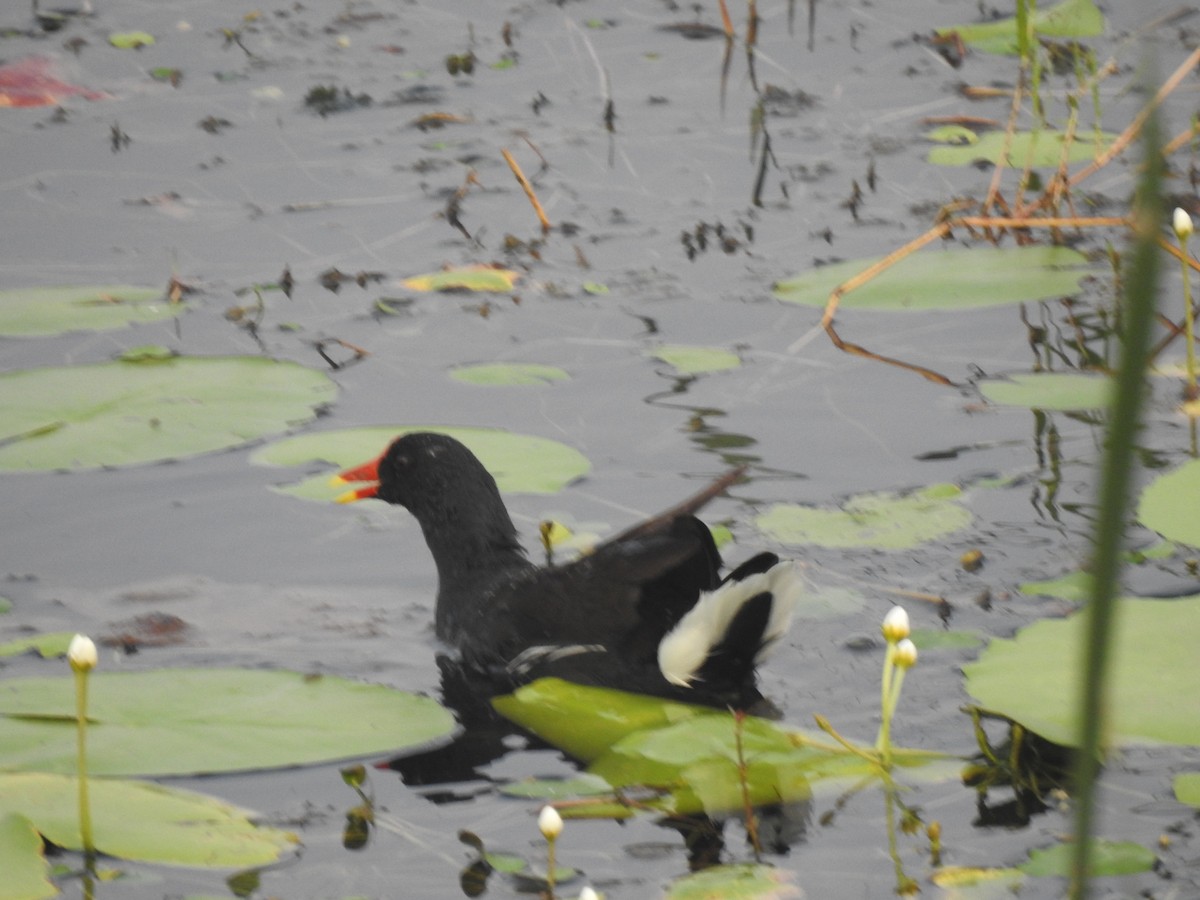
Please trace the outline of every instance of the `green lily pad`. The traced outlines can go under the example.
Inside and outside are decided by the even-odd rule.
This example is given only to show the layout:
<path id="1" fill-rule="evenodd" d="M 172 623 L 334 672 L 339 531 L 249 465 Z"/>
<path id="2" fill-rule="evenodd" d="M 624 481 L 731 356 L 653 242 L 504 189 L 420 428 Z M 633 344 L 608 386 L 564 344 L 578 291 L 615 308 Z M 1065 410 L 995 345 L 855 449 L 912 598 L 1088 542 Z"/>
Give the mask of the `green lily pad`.
<path id="1" fill-rule="evenodd" d="M 850 498 L 837 510 L 791 504 L 775 504 L 755 519 L 755 526 L 773 539 L 788 544 L 806 544 L 827 547 L 864 547 L 887 550 L 909 549 L 967 527 L 972 521 L 972 515 L 959 501 L 962 491 L 952 484 L 933 485 L 907 494 L 886 492 L 860 495 Z"/>
<path id="2" fill-rule="evenodd" d="M 65 655 L 70 642 L 74 636 L 75 632 L 59 632 L 32 636 L 11 641 L 0 645 L 0 657 L 17 655 L 28 652 L 35 652 L 43 658 L 51 658 Z"/>
<path id="3" fill-rule="evenodd" d="M 556 493 L 591 469 L 588 459 L 572 448 L 552 440 L 493 429 L 428 426 L 369 426 L 294 436 L 263 447 L 250 458 L 253 464 L 281 466 L 306 466 L 318 461 L 334 464 L 340 469 L 356 465 L 380 455 L 395 438 L 406 432 L 433 431 L 449 435 L 461 441 L 475 453 L 496 479 L 501 490 L 507 492 L 542 494 Z M 296 483 L 272 488 L 276 491 L 305 499 L 330 502 L 346 490 L 345 486 L 331 485 L 329 470 Z"/>
<path id="4" fill-rule="evenodd" d="M 569 373 L 560 368 L 546 365 L 510 363 L 497 363 L 465 366 L 452 369 L 450 373 L 451 378 L 464 383 L 485 386 L 542 386 L 571 379 Z"/>
<path id="5" fill-rule="evenodd" d="M 123 859 L 199 867 L 235 868 L 271 864 L 299 843 L 293 833 L 252 823 L 249 813 L 216 798 L 145 782 L 92 778 L 88 782 L 95 848 L 100 852 Z M 39 833 L 57 845 L 74 850 L 83 850 L 79 832 L 77 779 L 69 776 L 33 772 L 0 774 L 0 815 L 18 813 L 28 816 Z"/>
<path id="6" fill-rule="evenodd" d="M 182 303 L 172 304 L 166 298 L 162 289 L 121 285 L 105 286 L 21 288 L 0 291 L 0 335 L 19 337 L 55 335 L 75 331 L 101 331 L 122 328 L 132 324 L 161 321 L 179 315 L 185 307 Z"/>
<path id="7" fill-rule="evenodd" d="M 1057 578 L 1034 582 L 1027 582 L 1019 585 L 1020 592 L 1029 596 L 1049 596 L 1080 603 L 1087 601 L 1093 595 L 1094 579 L 1091 573 L 1083 571 L 1073 571 Z"/>
<path id="8" fill-rule="evenodd" d="M 1035 37 L 1064 38 L 1079 38 L 1097 36 L 1105 31 L 1105 18 L 1092 0 L 1064 0 L 1057 5 L 1038 9 L 1032 17 Z M 1016 18 L 1011 18 L 936 29 L 938 36 L 956 35 L 975 50 L 997 54 L 1014 55 L 1019 52 Z"/>
<path id="9" fill-rule="evenodd" d="M 1113 392 L 1113 380 L 1103 376 L 1074 373 L 1028 373 L 1015 375 L 1005 380 L 984 381 L 980 385 L 981 394 L 993 403 L 1043 410 L 1062 411 L 1105 409 L 1109 406 Z"/>
<path id="10" fill-rule="evenodd" d="M 11 813 L 0 813 L 0 871 L 5 875 L 0 881 L 0 900 L 42 900 L 58 895 L 58 890 L 48 877 L 49 867 L 43 854 L 43 842 L 33 823 L 22 814 Z"/>
<path id="11" fill-rule="evenodd" d="M 603 795 L 611 793 L 611 786 L 602 778 L 585 772 L 576 777 L 567 779 L 527 779 L 507 784 L 501 788 L 501 793 L 507 796 L 548 801 L 579 797 Z"/>
<path id="12" fill-rule="evenodd" d="M 1103 840 L 1093 840 L 1091 875 L 1096 876 L 1129 875 L 1151 870 L 1156 861 L 1156 855 L 1146 847 L 1132 842 L 1118 842 Z M 1063 843 L 1049 848 L 1031 851 L 1029 860 L 1018 867 L 1025 874 L 1033 876 L 1050 876 L 1067 877 L 1071 875 L 1074 849 L 1071 845 Z"/>
<path id="13" fill-rule="evenodd" d="M 152 46 L 155 42 L 154 36 L 144 31 L 134 31 L 109 34 L 108 41 L 114 47 L 120 49 L 139 49 L 145 46 Z"/>
<path id="14" fill-rule="evenodd" d="M 792 883 L 796 878 L 795 873 L 768 865 L 748 864 L 720 865 L 690 874 L 675 881 L 665 895 L 666 900 L 711 900 L 716 897 L 725 900 L 779 900 L 804 897 L 804 892 Z"/>
<path id="15" fill-rule="evenodd" d="M 1181 773 L 1175 776 L 1173 786 L 1176 799 L 1180 802 L 1200 809 L 1200 772 L 1190 772 L 1188 773 Z"/>
<path id="16" fill-rule="evenodd" d="M 1108 700 L 1108 738 L 1116 745 L 1155 742 L 1200 746 L 1200 668 L 1196 664 L 1196 635 L 1200 633 L 1200 596 L 1168 600 L 1125 598 L 1118 600 L 1117 623 Z M 1078 702 L 1082 664 L 1083 613 L 1065 619 L 1041 621 L 1021 630 L 1013 639 L 993 639 L 978 661 L 964 667 L 968 692 L 987 710 L 1003 714 L 1053 742 L 1072 747 L 1078 741 Z"/>
<path id="17" fill-rule="evenodd" d="M 926 139 L 933 142 L 950 145 L 966 145 L 978 143 L 980 138 L 977 132 L 963 125 L 946 125 L 933 129 L 925 134 Z"/>
<path id="18" fill-rule="evenodd" d="M 1144 491 L 1139 501 L 1137 512 L 1138 521 L 1169 539 L 1200 548 L 1200 514 L 1196 507 L 1196 497 L 1200 495 L 1200 460 L 1192 460 L 1175 469 L 1157 477 Z"/>
<path id="19" fill-rule="evenodd" d="M 333 401 L 337 386 L 324 374 L 296 364 L 255 357 L 183 357 L 140 362 L 120 361 L 110 363 L 13 371 L 0 376 L 0 470 L 75 470 L 140 464 L 187 457 L 234 447 L 315 419 L 317 408 Z"/>
<path id="20" fill-rule="evenodd" d="M 980 247 L 913 254 L 842 298 L 839 306 L 844 309 L 928 310 L 935 309 L 965 309 L 1009 305 L 1076 294 L 1087 274 L 1085 255 L 1067 247 L 1029 246 L 1009 248 Z M 825 307 L 830 293 L 839 285 L 876 263 L 879 257 L 822 266 L 795 278 L 775 283 L 773 290 L 778 299 L 807 306 Z"/>
<path id="21" fill-rule="evenodd" d="M 392 689 L 327 676 L 313 677 L 282 671 L 179 669 L 141 672 L 95 673 L 90 676 L 88 750 L 89 772 L 95 775 L 137 775 L 158 776 L 237 771 L 308 764 L 335 759 L 421 749 L 448 738 L 456 730 L 453 716 L 432 700 Z M 74 687 L 72 678 L 23 678 L 0 681 L 0 769 L 65 773 L 75 771 Z"/>
<path id="22" fill-rule="evenodd" d="M 403 279 L 403 285 L 411 290 L 440 292 L 445 291 L 453 291 L 510 293 L 521 273 L 488 266 L 477 265 L 445 270 Z"/>
<path id="23" fill-rule="evenodd" d="M 930 163 L 947 166 L 963 166 L 972 165 L 981 160 L 997 164 L 1003 161 L 1007 167 L 1021 169 L 1028 165 L 1037 168 L 1057 167 L 1063 160 L 1065 134 L 1055 131 L 1043 130 L 1039 132 L 1016 132 L 1010 139 L 1005 133 L 997 131 L 989 132 L 969 142 L 963 142 L 960 134 L 951 142 L 929 150 L 928 159 Z M 1071 163 L 1091 160 L 1106 150 L 1117 136 L 1110 133 L 1083 132 L 1075 135 L 1066 153 L 1067 162 Z"/>
<path id="24" fill-rule="evenodd" d="M 670 365 L 681 375 L 695 375 L 728 370 L 739 367 L 741 363 L 740 356 L 722 348 L 690 345 L 665 345 L 654 350 L 651 356 Z"/>
<path id="25" fill-rule="evenodd" d="M 744 800 L 739 773 L 735 716 L 706 707 L 550 679 L 540 679 L 492 702 L 501 714 L 574 757 L 589 762 L 588 771 L 618 789 L 651 786 L 669 786 L 671 795 L 648 804 L 676 813 L 723 812 L 742 808 Z M 746 785 L 752 804 L 804 799 L 809 796 L 813 782 L 833 778 L 864 778 L 878 773 L 878 766 L 827 738 L 785 729 L 762 718 L 746 717 L 741 724 L 742 755 L 747 765 Z M 894 759 L 901 766 L 919 766 L 941 759 L 938 754 L 897 749 Z"/>
<path id="26" fill-rule="evenodd" d="M 503 715 L 577 759 L 587 762 L 598 757 L 623 738 L 633 733 L 712 713 L 710 708 L 663 700 L 646 695 L 632 694 L 581 685 L 553 678 L 544 678 L 519 688 L 511 694 L 494 698 L 491 703 Z"/>

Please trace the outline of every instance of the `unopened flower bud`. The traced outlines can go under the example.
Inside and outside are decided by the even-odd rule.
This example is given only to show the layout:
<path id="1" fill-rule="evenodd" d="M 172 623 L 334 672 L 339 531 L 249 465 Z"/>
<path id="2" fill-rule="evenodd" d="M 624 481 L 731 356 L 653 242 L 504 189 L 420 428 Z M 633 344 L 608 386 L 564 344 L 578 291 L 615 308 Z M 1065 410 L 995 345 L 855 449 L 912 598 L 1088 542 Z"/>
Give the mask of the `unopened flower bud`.
<path id="1" fill-rule="evenodd" d="M 542 808 L 538 818 L 538 826 L 543 836 L 549 841 L 556 840 L 563 830 L 563 821 L 560 815 L 553 806 L 547 805 Z"/>
<path id="2" fill-rule="evenodd" d="M 898 605 L 893 607 L 884 618 L 882 626 L 882 634 L 889 643 L 895 643 L 908 637 L 911 632 L 908 614 L 904 608 Z"/>
<path id="3" fill-rule="evenodd" d="M 70 642 L 67 653 L 68 660 L 73 671 L 80 672 L 88 672 L 96 667 L 98 660 L 96 644 L 89 638 L 81 634 L 76 634 Z"/>
<path id="4" fill-rule="evenodd" d="M 1173 214 L 1173 227 L 1177 237 L 1181 242 L 1185 242 L 1192 234 L 1194 230 L 1194 226 L 1192 218 L 1186 211 L 1181 208 L 1176 207 Z"/>
<path id="5" fill-rule="evenodd" d="M 898 642 L 895 649 L 894 662 L 896 666 L 905 669 L 911 668 L 917 662 L 918 654 L 917 648 L 911 640 L 906 638 Z"/>

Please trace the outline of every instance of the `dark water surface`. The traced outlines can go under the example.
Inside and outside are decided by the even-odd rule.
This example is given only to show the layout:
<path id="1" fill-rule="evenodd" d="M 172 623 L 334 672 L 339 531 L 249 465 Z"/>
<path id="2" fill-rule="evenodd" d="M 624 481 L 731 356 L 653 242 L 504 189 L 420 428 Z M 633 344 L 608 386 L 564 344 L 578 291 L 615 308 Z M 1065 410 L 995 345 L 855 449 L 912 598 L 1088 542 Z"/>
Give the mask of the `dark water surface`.
<path id="1" fill-rule="evenodd" d="M 866 585 L 867 601 L 839 615 L 802 621 L 763 673 L 765 690 L 797 725 L 822 712 L 844 733 L 868 740 L 876 731 L 879 653 L 850 650 L 857 636 L 874 635 L 895 587 L 947 596 L 955 627 L 1000 636 L 1066 605 L 1014 595 L 1019 581 L 1056 576 L 1084 560 L 1101 431 L 1080 417 L 1054 416 L 1059 458 L 1047 460 L 1030 411 L 983 407 L 973 388 L 952 389 L 837 351 L 817 329 L 820 311 L 775 301 L 770 284 L 824 261 L 882 254 L 923 232 L 942 203 L 985 192 L 989 172 L 927 165 L 922 117 L 960 113 L 1005 119 L 1007 100 L 970 104 L 956 86 L 1013 83 L 1017 63 L 974 53 L 957 69 L 916 36 L 979 15 L 974 1 L 819 4 L 811 50 L 801 8 L 791 35 L 784 3 L 760 3 L 758 83 L 781 91 L 768 120 L 773 152 L 758 208 L 750 203 L 758 165 L 749 126 L 756 97 L 743 54 L 736 51 L 721 108 L 721 40 L 693 40 L 659 26 L 694 21 L 694 7 L 660 3 L 313 2 L 256 7 L 185 0 L 101 0 L 97 15 L 44 38 L 16 35 L 0 41 L 2 56 L 53 55 L 67 80 L 113 95 L 106 101 L 71 100 L 63 123 L 47 109 L 0 110 L 0 281 L 5 286 L 166 282 L 172 273 L 203 290 L 179 323 L 0 343 L 3 369 L 103 361 L 130 347 L 160 343 L 186 354 L 262 354 L 327 368 L 311 344 L 333 336 L 371 351 L 365 362 L 331 373 L 341 394 L 314 429 L 385 423 L 495 426 L 556 439 L 584 452 L 594 470 L 558 496 L 508 498 L 528 543 L 547 514 L 619 527 L 676 501 L 734 461 L 751 463 L 750 480 L 711 505 L 708 518 L 733 522 L 734 561 L 769 543 L 750 524 L 756 508 L 780 500 L 830 505 L 853 493 L 1008 475 L 1012 486 L 972 496 L 973 528 L 908 553 L 805 551 L 818 583 L 847 575 Z M 189 665 L 299 668 L 436 694 L 439 684 L 431 625 L 435 576 L 416 524 L 400 509 L 307 504 L 269 491 L 280 471 L 250 466 L 249 447 L 183 462 L 85 474 L 3 475 L 3 569 L 15 610 L 0 619 L 0 641 L 33 629 L 105 633 L 113 623 L 149 611 L 181 616 L 192 628 L 187 645 L 101 660 L 105 670 Z M 512 751 L 445 786 L 407 786 L 389 771 L 371 776 L 384 824 L 362 852 L 341 849 L 342 811 L 354 802 L 334 767 L 174 782 L 236 801 L 301 832 L 303 856 L 262 876 L 262 897 L 456 897 L 467 854 L 455 834 L 468 828 L 494 847 L 539 855 L 535 803 L 500 797 L 500 782 L 574 772 L 570 761 L 511 738 Z M 1196 765 L 1195 753 L 1133 750 L 1116 762 L 1102 799 L 1104 835 L 1153 847 L 1165 830 L 1177 831 L 1158 872 L 1104 884 L 1101 896 L 1200 897 L 1192 813 L 1170 800 L 1170 774 Z M 846 337 L 966 382 L 976 373 L 1028 372 L 1035 361 L 1015 308 L 944 314 L 840 313 Z M 819 795 L 784 852 L 770 856 L 811 897 L 891 897 L 894 881 L 879 792 L 866 790 L 818 825 L 836 798 Z M 611 898 L 653 897 L 689 867 L 681 837 L 645 816 L 626 824 L 569 822 L 558 855 Z M 1052 808 L 1021 829 L 976 827 L 976 794 L 955 782 L 919 787 L 905 799 L 942 824 L 948 863 L 1008 866 L 1071 830 L 1069 810 Z M 1120 131 L 1140 106 L 1129 75 L 1145 45 L 1166 75 L 1195 45 L 1194 22 L 1153 25 L 1177 3 L 1108 3 L 1109 33 L 1096 47 L 1123 68 L 1101 88 L 1106 128 Z M 969 755 L 974 745 L 959 668 L 975 651 L 931 651 L 907 679 L 898 742 Z M 376 298 L 409 296 L 397 279 L 452 264 L 495 260 L 525 270 L 516 302 L 459 295 L 421 296 L 400 316 L 372 316 Z M 100 897 L 225 895 L 224 874 L 133 866 L 134 879 L 99 887 Z M 500 360 L 560 365 L 573 379 L 549 388 L 477 388 L 449 380 L 451 366 Z M 687 382 L 645 355 L 663 342 L 739 349 L 743 367 Z M 532 175 L 539 165 L 526 137 L 550 164 L 534 183 L 555 229 L 536 257 L 504 251 L 504 235 L 537 239 L 537 221 L 499 153 L 509 148 Z M 298 284 L 291 301 L 271 293 L 259 341 L 223 316 L 241 287 L 275 280 L 288 265 Z M 1142 444 L 1164 463 L 1182 461 L 1187 443 L 1164 390 Z M 1095 207 L 1120 214 L 1131 189 L 1132 162 L 1119 161 L 1086 185 Z M 321 117 L 303 106 L 308 90 L 324 84 L 371 96 L 371 105 Z M 740 244 L 687 256 L 680 234 L 720 223 Z M 1133 575 L 1142 591 L 1179 591 L 1189 584 L 1179 562 Z M 385 283 L 326 291 L 316 277 L 327 269 L 383 272 Z M 1168 134 L 1180 131 L 1196 106 L 1193 79 L 1167 104 Z M 137 52 L 109 48 L 107 33 L 135 29 L 156 34 L 157 45 Z M 471 167 L 479 176 L 459 212 L 472 244 L 443 214 Z M 3 677 L 60 672 L 61 661 L 6 660 Z M 726 826 L 725 860 L 750 859 L 739 822 Z M 927 876 L 922 840 L 903 841 L 909 874 Z M 474 48 L 475 74 L 452 77 L 443 60 Z M 510 23 L 517 65 L 497 70 L 503 25 Z M 428 132 L 411 123 L 432 111 L 467 120 Z M 988 559 L 981 573 L 963 572 L 960 554 L 978 546 Z M 1061 883 L 1028 880 L 1020 896 L 1059 896 Z M 160 65 L 183 70 L 178 89 L 147 76 Z M 938 627 L 933 610 L 909 603 L 917 627 Z M 604 128 L 605 72 L 615 109 L 615 133 Z M 866 193 L 855 218 L 846 204 L 856 181 Z M 0 24 L 25 27 L 27 11 L 7 9 Z M 132 139 L 119 153 L 109 148 L 114 124 Z M 1086 302 L 1109 303 L 1111 287 L 1097 282 Z M 514 896 L 512 884 L 493 878 L 490 896 Z M 209 116 L 231 123 L 213 135 L 198 125 Z M 72 36 L 88 41 L 76 58 L 61 45 Z M 700 21 L 720 25 L 715 5 L 705 4 Z M 986 612 L 972 601 L 986 589 L 996 601 Z M 251 56 L 221 36 L 235 27 Z"/>

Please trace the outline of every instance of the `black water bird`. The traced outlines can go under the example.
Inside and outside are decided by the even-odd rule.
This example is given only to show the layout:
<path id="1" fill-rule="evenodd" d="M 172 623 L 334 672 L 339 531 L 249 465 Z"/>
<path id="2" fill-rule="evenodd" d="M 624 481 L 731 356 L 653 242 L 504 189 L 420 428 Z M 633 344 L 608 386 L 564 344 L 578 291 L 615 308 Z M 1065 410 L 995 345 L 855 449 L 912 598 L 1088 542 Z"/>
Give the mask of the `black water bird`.
<path id="1" fill-rule="evenodd" d="M 741 470 L 728 473 L 682 504 L 629 529 L 566 565 L 539 567 L 527 558 L 493 477 L 466 446 L 445 434 L 420 432 L 401 436 L 377 459 L 339 474 L 337 481 L 364 484 L 338 498 L 344 502 L 373 497 L 407 508 L 419 522 L 438 570 L 436 636 L 458 650 L 463 668 L 487 677 L 499 691 L 545 676 L 710 705 L 755 711 L 762 701 L 754 668 L 786 631 L 803 584 L 794 564 L 765 551 L 720 577 L 721 558 L 708 529 L 693 513 L 736 480 Z"/>

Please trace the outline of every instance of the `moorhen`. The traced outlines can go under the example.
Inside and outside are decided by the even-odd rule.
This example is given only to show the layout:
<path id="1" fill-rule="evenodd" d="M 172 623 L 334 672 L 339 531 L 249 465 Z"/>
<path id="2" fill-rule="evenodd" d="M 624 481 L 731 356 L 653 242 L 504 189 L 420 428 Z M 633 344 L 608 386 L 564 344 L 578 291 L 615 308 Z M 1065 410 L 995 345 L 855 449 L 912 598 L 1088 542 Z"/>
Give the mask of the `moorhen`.
<path id="1" fill-rule="evenodd" d="M 366 484 L 340 496 L 342 503 L 373 497 L 406 507 L 419 522 L 437 567 L 436 636 L 458 650 L 464 668 L 485 677 L 500 691 L 546 676 L 709 705 L 754 711 L 764 699 L 757 689 L 755 667 L 787 629 L 793 606 L 801 591 L 801 578 L 794 565 L 768 552 L 760 553 L 721 579 L 721 560 L 708 528 L 692 514 L 736 479 L 741 470 L 729 473 L 687 501 L 598 545 L 592 552 L 564 565 L 539 567 L 527 559 L 493 477 L 467 447 L 447 435 L 421 432 L 402 435 L 377 459 L 341 473 L 335 481 Z"/>

